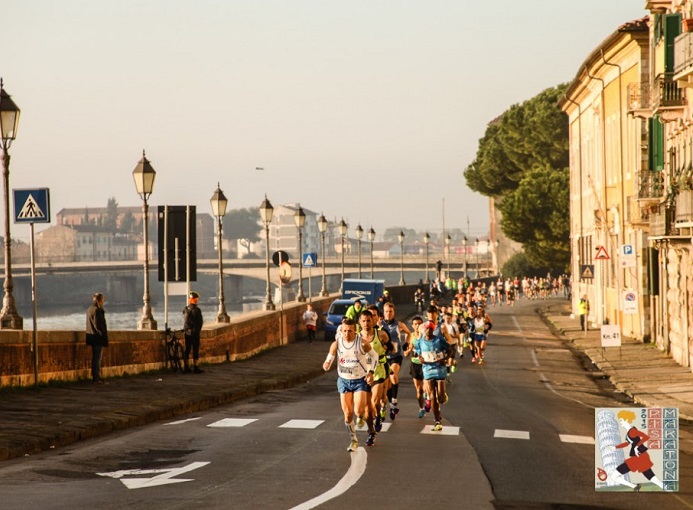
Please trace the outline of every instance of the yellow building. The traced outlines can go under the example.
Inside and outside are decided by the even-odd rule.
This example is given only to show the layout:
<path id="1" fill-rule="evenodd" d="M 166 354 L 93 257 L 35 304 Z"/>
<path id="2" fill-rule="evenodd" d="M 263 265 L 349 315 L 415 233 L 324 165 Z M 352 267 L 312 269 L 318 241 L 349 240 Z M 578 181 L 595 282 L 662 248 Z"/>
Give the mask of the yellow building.
<path id="1" fill-rule="evenodd" d="M 648 200 L 649 169 L 643 157 L 642 146 L 647 134 L 647 120 L 629 114 L 628 83 L 640 83 L 649 73 L 648 19 L 644 18 L 624 24 L 602 42 L 583 62 L 560 105 L 569 117 L 570 169 L 571 270 L 573 277 L 573 309 L 577 314 L 577 301 L 586 294 L 591 305 L 588 319 L 594 327 L 607 323 L 619 325 L 622 334 L 645 340 L 650 330 L 649 318 L 650 298 L 647 287 L 648 252 L 647 248 L 648 210 L 644 205 Z"/>

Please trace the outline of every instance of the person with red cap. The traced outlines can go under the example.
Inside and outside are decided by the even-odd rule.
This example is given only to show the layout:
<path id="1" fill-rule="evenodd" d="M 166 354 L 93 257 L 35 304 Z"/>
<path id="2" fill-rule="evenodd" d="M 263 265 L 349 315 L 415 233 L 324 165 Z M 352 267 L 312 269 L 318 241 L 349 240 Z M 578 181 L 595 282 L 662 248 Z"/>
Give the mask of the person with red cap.
<path id="1" fill-rule="evenodd" d="M 433 320 L 428 320 L 422 324 L 424 337 L 418 341 L 417 350 L 423 370 L 424 384 L 424 389 L 432 403 L 432 408 L 435 418 L 435 422 L 432 431 L 442 431 L 442 422 L 441 405 L 447 401 L 447 397 L 445 384 L 447 376 L 446 364 L 447 360 L 452 354 L 453 346 L 446 340 L 446 336 L 442 334 L 441 330 Z"/>
<path id="2" fill-rule="evenodd" d="M 184 323 L 185 349 L 184 354 L 185 373 L 189 373 L 193 372 L 197 374 L 204 372 L 198 367 L 200 340 L 200 334 L 203 324 L 203 319 L 201 310 L 197 305 L 199 298 L 199 294 L 193 290 L 189 295 L 188 305 L 183 309 Z M 192 349 L 193 369 L 190 368 L 188 360 Z"/>

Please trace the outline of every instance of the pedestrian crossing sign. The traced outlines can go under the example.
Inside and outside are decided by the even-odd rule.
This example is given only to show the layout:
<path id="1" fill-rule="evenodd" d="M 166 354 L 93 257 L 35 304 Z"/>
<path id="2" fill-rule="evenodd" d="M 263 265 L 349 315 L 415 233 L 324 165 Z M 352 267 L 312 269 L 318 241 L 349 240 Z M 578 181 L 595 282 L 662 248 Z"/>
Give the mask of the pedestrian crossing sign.
<path id="1" fill-rule="evenodd" d="M 590 264 L 583 264 L 585 265 L 581 265 L 581 272 L 580 277 L 583 279 L 590 279 L 594 278 L 594 265 Z"/>
<path id="2" fill-rule="evenodd" d="M 14 219 L 15 223 L 50 223 L 50 211 L 49 188 L 39 188 L 35 189 L 13 189 L 14 203 Z"/>
<path id="3" fill-rule="evenodd" d="M 302 261 L 303 267 L 317 267 L 317 253 L 311 252 L 307 252 L 309 253 L 303 253 L 302 256 Z"/>

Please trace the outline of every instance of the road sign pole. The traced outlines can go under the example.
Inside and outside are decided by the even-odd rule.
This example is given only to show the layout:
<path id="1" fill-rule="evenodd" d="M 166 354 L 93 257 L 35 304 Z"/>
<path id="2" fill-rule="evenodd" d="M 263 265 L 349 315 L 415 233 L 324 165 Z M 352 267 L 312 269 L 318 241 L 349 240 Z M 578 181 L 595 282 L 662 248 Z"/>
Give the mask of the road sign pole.
<path id="1" fill-rule="evenodd" d="M 32 344 L 34 353 L 34 376 L 35 386 L 38 386 L 39 382 L 39 363 L 37 339 L 37 307 L 36 284 L 35 253 L 34 230 L 34 223 L 30 222 L 30 249 L 31 271 L 31 286 L 33 310 Z"/>

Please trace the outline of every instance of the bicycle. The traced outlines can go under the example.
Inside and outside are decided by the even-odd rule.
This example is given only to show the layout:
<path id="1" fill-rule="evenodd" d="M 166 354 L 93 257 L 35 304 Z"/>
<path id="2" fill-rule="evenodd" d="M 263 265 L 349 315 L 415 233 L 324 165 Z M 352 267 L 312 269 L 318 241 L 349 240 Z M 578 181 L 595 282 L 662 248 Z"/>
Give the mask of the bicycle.
<path id="1" fill-rule="evenodd" d="M 184 330 L 173 330 L 168 328 L 164 331 L 167 337 L 166 346 L 166 358 L 167 366 L 175 372 L 179 371 L 182 373 L 184 369 L 184 348 L 175 333 L 182 333 Z"/>

